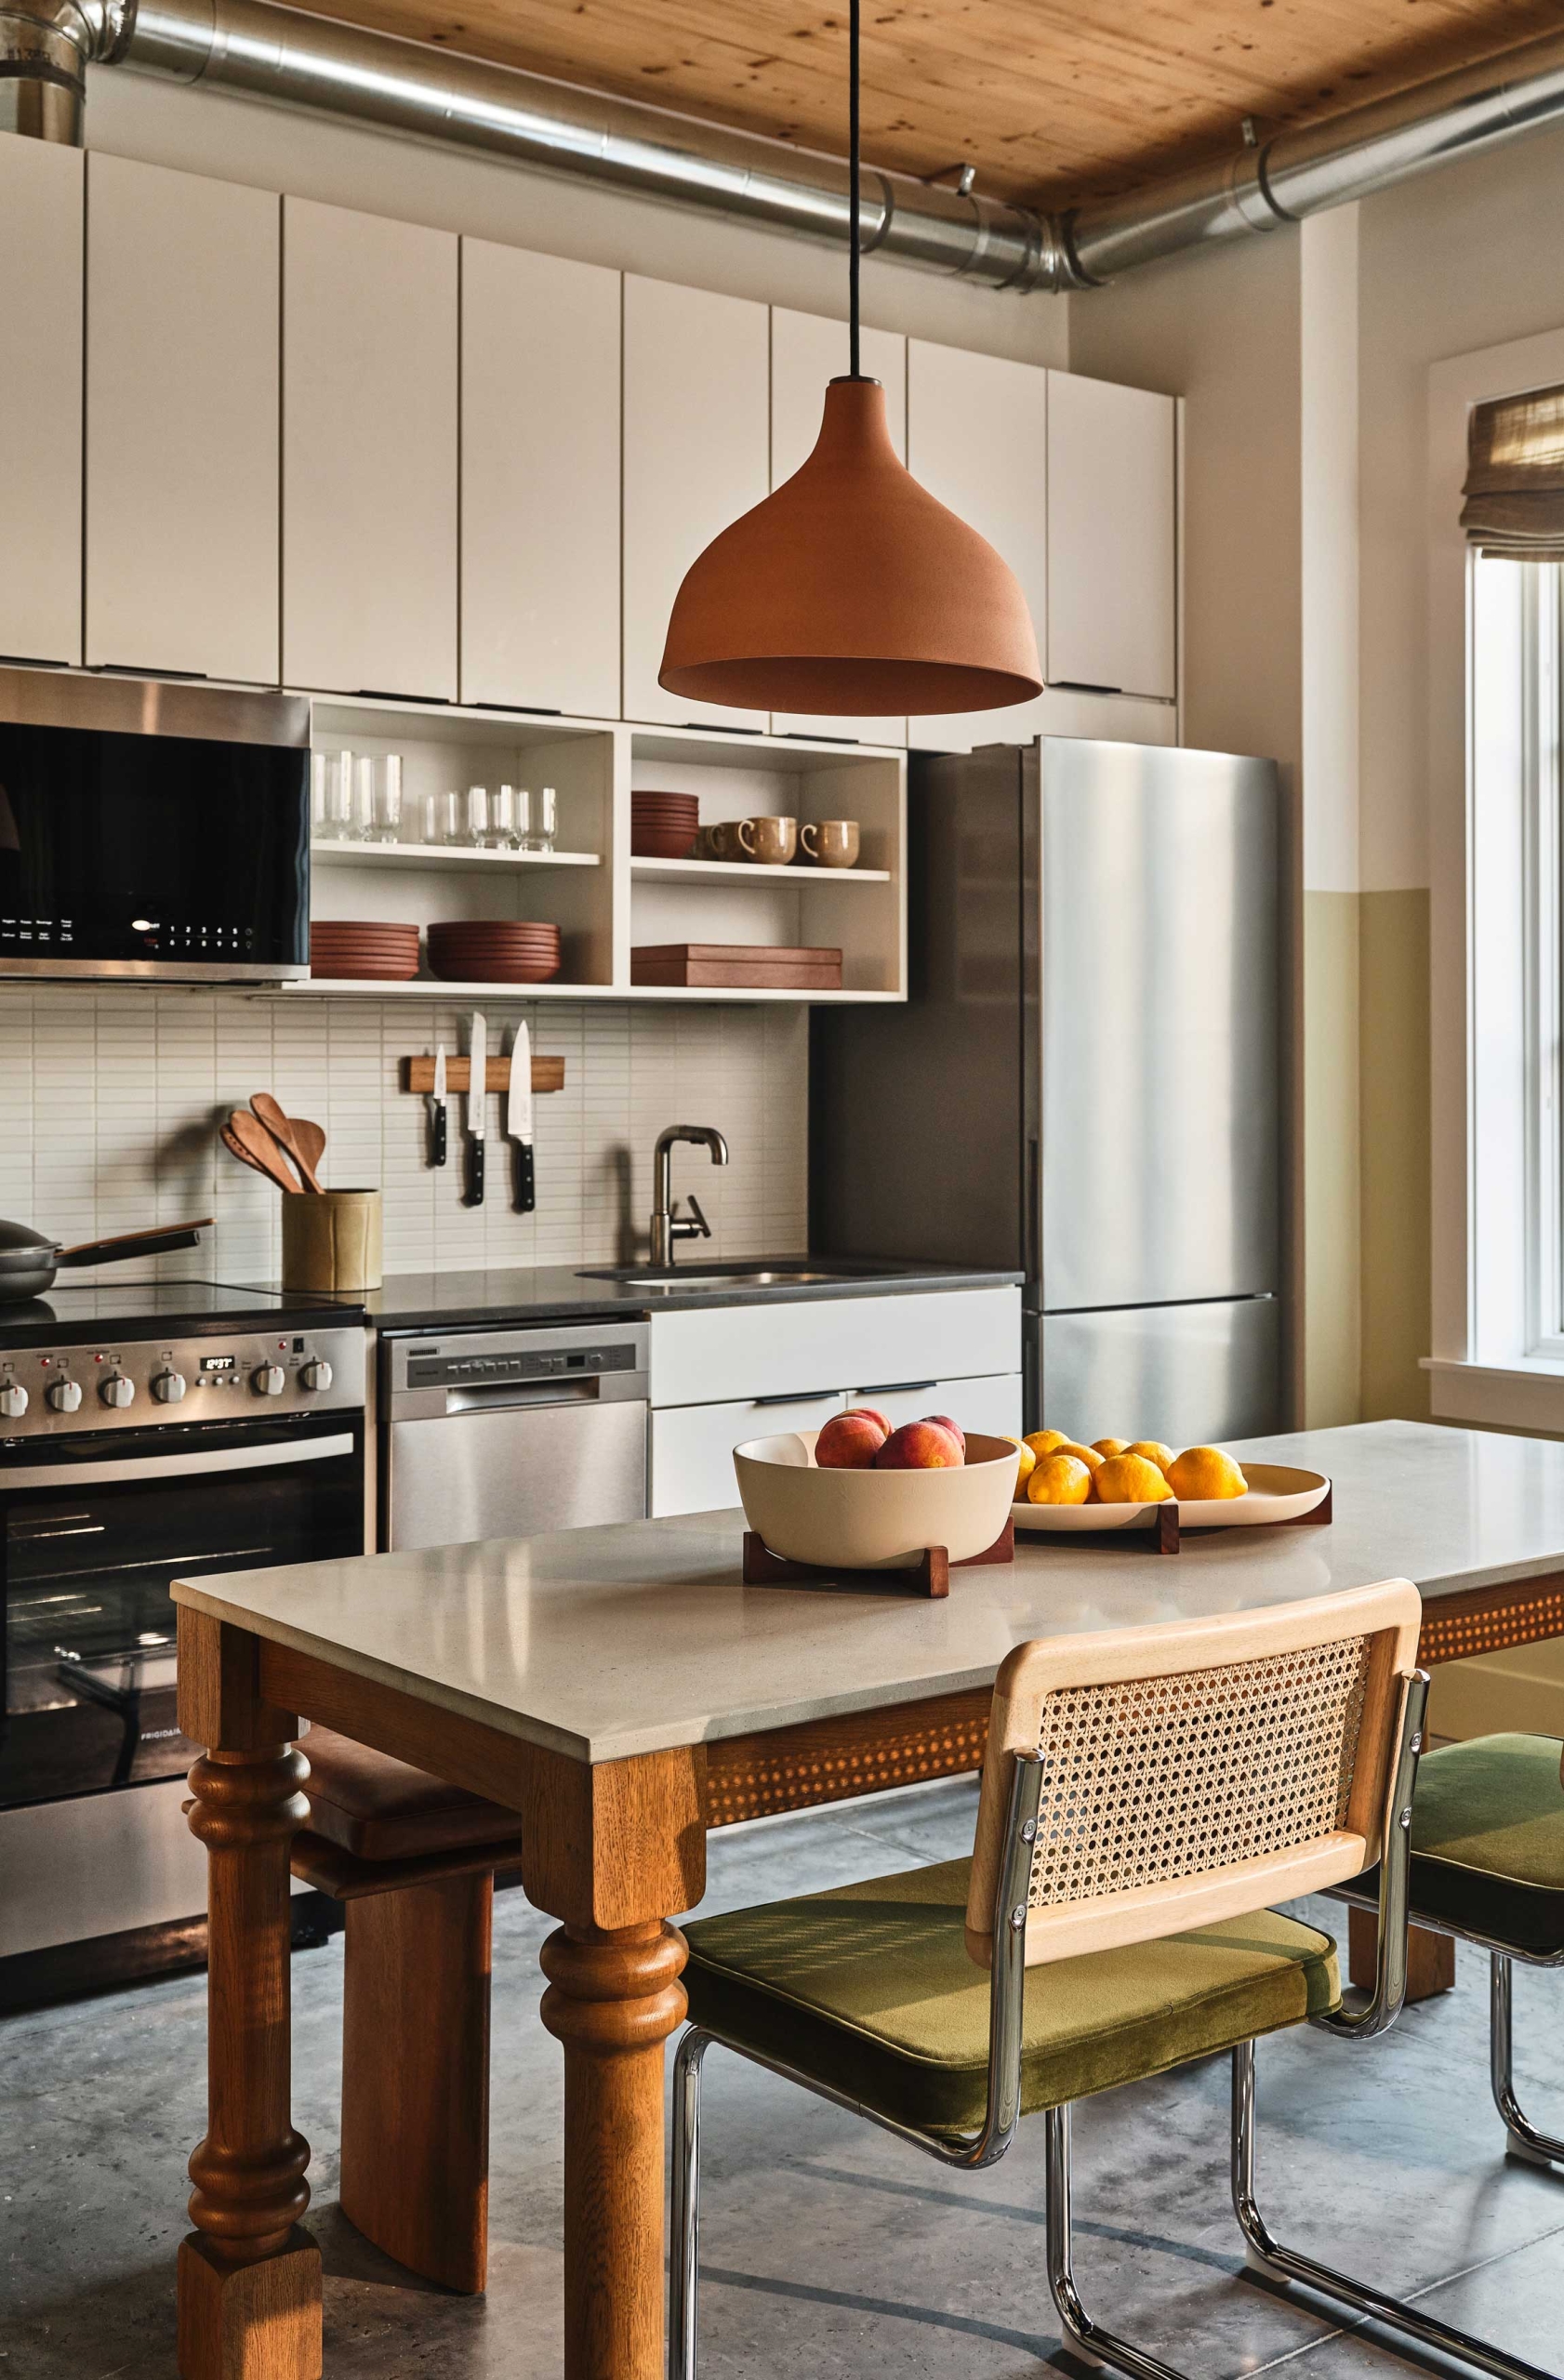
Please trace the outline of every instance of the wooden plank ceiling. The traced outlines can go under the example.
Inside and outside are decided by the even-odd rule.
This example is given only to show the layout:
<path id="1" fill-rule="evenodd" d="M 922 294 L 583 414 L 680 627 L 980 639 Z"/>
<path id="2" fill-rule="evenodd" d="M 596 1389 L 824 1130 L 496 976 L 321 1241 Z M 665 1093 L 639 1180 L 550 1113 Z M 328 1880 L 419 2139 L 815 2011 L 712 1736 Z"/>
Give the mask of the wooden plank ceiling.
<path id="1" fill-rule="evenodd" d="M 1265 130 L 1336 112 L 1564 25 L 1564 0 L 867 0 L 864 12 L 864 146 L 869 160 L 923 176 L 970 159 L 987 191 L 1049 205 L 1131 186 L 1236 145 L 1246 114 Z M 335 0 L 315 11 L 840 153 L 845 145 L 845 8 L 796 0 Z"/>

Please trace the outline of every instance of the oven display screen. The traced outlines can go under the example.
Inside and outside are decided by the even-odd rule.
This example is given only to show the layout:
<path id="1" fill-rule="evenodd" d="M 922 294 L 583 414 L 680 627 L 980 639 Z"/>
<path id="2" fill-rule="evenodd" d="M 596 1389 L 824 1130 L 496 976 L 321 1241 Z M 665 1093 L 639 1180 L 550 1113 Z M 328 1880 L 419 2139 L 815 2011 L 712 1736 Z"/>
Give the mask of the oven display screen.
<path id="1" fill-rule="evenodd" d="M 236 1358 L 232 1355 L 202 1357 L 200 1367 L 202 1373 L 219 1373 L 231 1372 L 236 1368 Z"/>

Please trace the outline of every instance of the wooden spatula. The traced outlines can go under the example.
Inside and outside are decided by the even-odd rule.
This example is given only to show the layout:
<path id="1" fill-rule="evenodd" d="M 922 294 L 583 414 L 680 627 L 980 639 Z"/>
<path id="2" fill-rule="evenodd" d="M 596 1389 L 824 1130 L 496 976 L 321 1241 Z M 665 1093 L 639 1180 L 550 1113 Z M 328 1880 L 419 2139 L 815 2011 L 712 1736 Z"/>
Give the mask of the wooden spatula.
<path id="1" fill-rule="evenodd" d="M 232 1112 L 221 1134 L 225 1145 L 243 1161 L 272 1179 L 282 1190 L 298 1194 L 300 1189 L 299 1179 L 291 1169 L 270 1130 L 249 1110 L 242 1109 Z"/>
<path id="2" fill-rule="evenodd" d="M 298 1127 L 271 1094 L 261 1092 L 251 1095 L 251 1110 L 272 1138 L 294 1159 L 307 1190 L 319 1195 L 322 1187 L 311 1158 L 301 1144 Z M 318 1131 L 319 1127 L 311 1127 L 311 1132 Z"/>
<path id="3" fill-rule="evenodd" d="M 307 1162 L 317 1177 L 317 1185 L 324 1190 L 325 1185 L 318 1183 L 319 1168 L 326 1143 L 326 1131 L 314 1121 L 293 1117 L 290 1120 L 300 1160 Z"/>

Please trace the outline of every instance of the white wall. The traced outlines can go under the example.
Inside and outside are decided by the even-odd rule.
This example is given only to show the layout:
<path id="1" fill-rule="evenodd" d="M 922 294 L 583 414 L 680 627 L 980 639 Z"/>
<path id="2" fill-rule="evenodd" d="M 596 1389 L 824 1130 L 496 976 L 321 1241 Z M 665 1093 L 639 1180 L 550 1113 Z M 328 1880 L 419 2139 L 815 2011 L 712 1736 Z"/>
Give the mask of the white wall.
<path id="1" fill-rule="evenodd" d="M 714 218 L 291 109 L 179 86 L 121 69 L 93 69 L 88 77 L 86 130 L 89 148 L 682 283 L 844 319 L 846 311 L 846 252 L 722 222 Z M 1063 365 L 1067 359 L 1068 300 L 1041 294 L 1021 298 L 869 259 L 864 266 L 864 318 L 881 328 L 1040 364 Z"/>

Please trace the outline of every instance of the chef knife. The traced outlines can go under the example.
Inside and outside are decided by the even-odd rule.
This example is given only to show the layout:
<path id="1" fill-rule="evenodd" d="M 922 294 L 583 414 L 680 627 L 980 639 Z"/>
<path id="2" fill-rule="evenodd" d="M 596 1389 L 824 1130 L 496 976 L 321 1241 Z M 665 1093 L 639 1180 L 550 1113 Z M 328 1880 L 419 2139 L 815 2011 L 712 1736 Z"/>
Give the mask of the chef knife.
<path id="1" fill-rule="evenodd" d="M 433 1087 L 430 1104 L 431 1139 L 430 1163 L 436 1168 L 447 1163 L 447 1104 L 445 1054 L 443 1042 L 437 1042 L 433 1078 Z"/>
<path id="2" fill-rule="evenodd" d="M 536 1205 L 530 1030 L 524 1022 L 515 1029 L 510 1054 L 505 1131 L 515 1144 L 514 1210 L 524 1214 L 534 1211 Z"/>
<path id="3" fill-rule="evenodd" d="M 471 1012 L 469 1036 L 470 1082 L 467 1102 L 468 1144 L 468 1177 L 464 1202 L 471 1207 L 483 1204 L 484 1193 L 484 1122 L 486 1078 L 486 1025 L 482 1012 Z"/>

